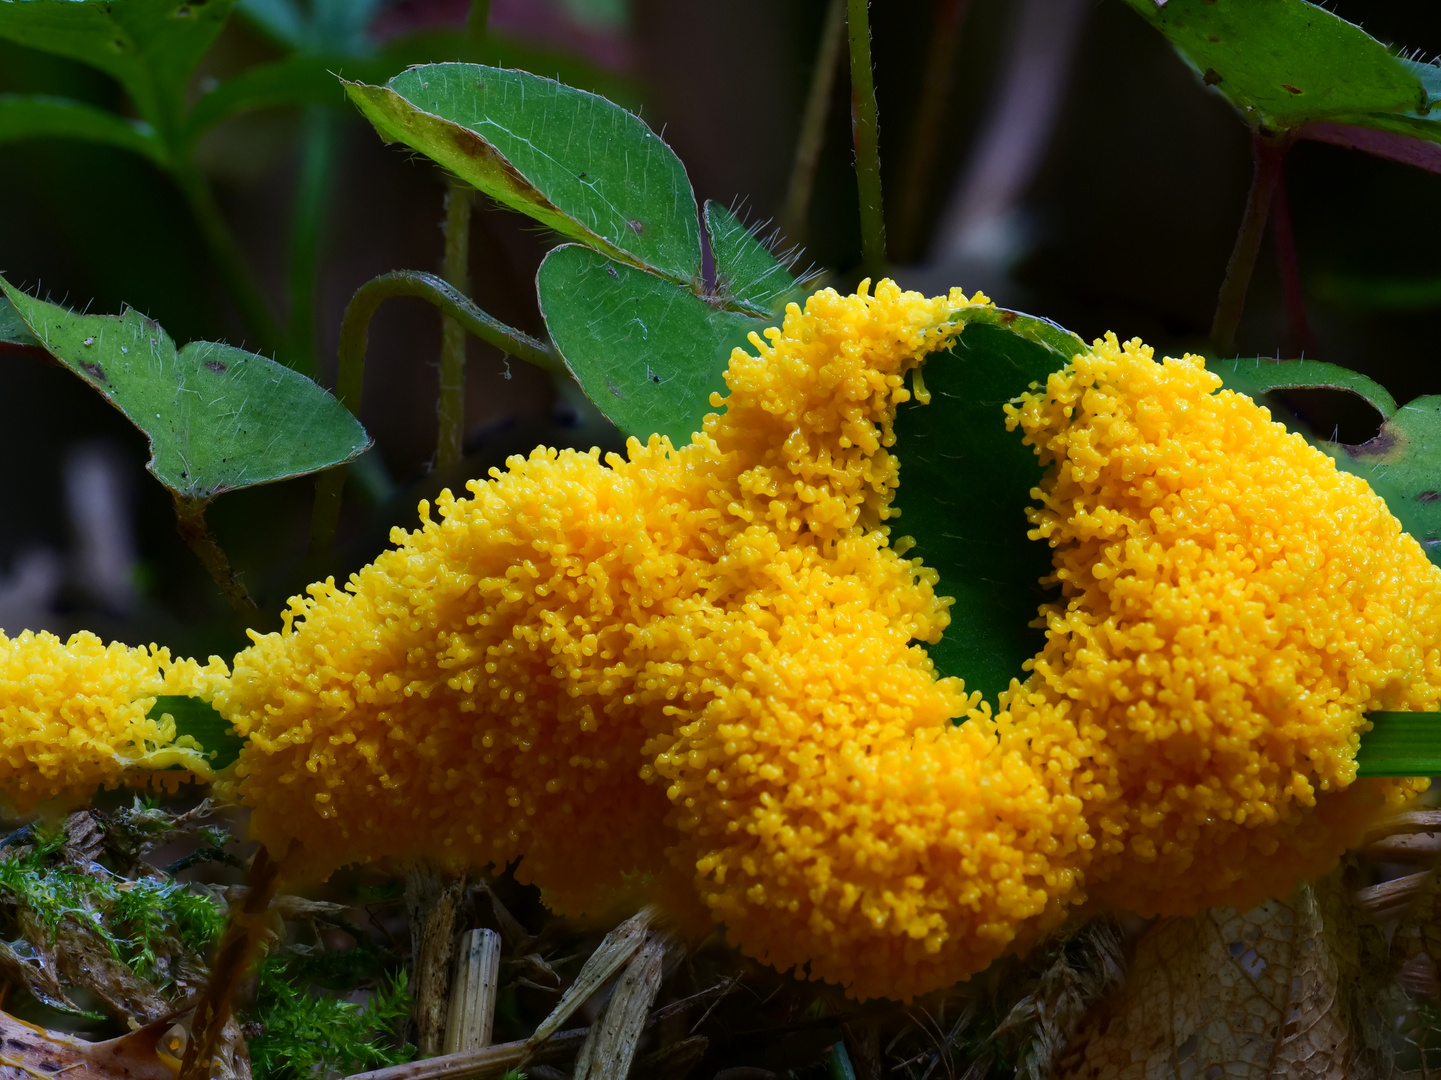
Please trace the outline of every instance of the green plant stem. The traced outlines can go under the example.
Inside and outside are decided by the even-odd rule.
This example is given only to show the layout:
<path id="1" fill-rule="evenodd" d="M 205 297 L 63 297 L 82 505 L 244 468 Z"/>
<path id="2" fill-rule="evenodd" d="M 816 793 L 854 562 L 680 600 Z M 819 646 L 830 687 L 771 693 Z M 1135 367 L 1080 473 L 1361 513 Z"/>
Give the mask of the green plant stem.
<path id="1" fill-rule="evenodd" d="M 442 336 L 438 406 L 437 466 L 443 468 L 453 465 L 461 459 L 464 429 L 464 382 L 467 336 L 466 328 L 448 315 L 441 314 Z M 473 188 L 462 181 L 451 179 L 447 185 L 443 277 L 459 294 L 466 295 L 470 290 L 468 262 Z"/>
<path id="2" fill-rule="evenodd" d="M 970 0 L 937 0 L 917 107 L 912 119 L 894 218 L 893 242 L 899 260 L 913 260 L 918 254 L 919 229 L 929 190 L 937 148 L 946 136 L 943 125 L 955 69 L 955 56 Z"/>
<path id="3" fill-rule="evenodd" d="M 279 331 L 262 294 L 246 264 L 244 256 L 220 210 L 208 183 L 191 162 L 187 162 L 177 166 L 172 174 L 186 199 L 211 256 L 254 341 L 251 343 L 254 351 L 276 351 L 280 341 Z"/>
<path id="4" fill-rule="evenodd" d="M 1373 712 L 1365 717 L 1375 725 L 1372 730 L 1362 735 L 1357 758 L 1359 777 L 1405 777 L 1441 775 L 1441 714 L 1417 712 Z"/>
<path id="5" fill-rule="evenodd" d="M 289 326 L 287 347 L 280 355 L 281 360 L 298 372 L 313 377 L 315 372 L 315 295 L 317 286 L 319 251 L 329 199 L 338 142 L 338 118 L 334 111 L 323 106 L 311 106 L 305 110 L 301 127 L 302 153 L 291 226 L 289 260 Z"/>
<path id="6" fill-rule="evenodd" d="M 1210 336 L 1213 345 L 1221 355 L 1230 355 L 1234 349 L 1235 335 L 1242 314 L 1249 285 L 1265 231 L 1265 227 L 1285 151 L 1285 145 L 1257 134 L 1253 138 L 1253 176 L 1243 216 L 1219 295 Z"/>
<path id="7" fill-rule="evenodd" d="M 204 500 L 191 499 L 175 494 L 174 499 L 178 529 L 182 537 L 238 614 L 247 617 L 255 614 L 258 609 L 243 583 L 231 568 L 227 556 L 210 531 L 205 520 L 205 512 L 208 502 Z"/>
<path id="8" fill-rule="evenodd" d="M 358 417 L 363 388 L 364 366 L 370 320 L 382 302 L 393 297 L 414 297 L 427 301 L 457 322 L 464 329 L 506 353 L 558 375 L 566 371 L 554 347 L 496 320 L 446 282 L 430 274 L 417 271 L 393 271 L 371 280 L 357 290 L 347 307 L 341 324 L 336 389 L 336 398 Z M 320 474 L 311 528 L 311 552 L 326 551 L 332 544 L 338 521 L 346 467 L 340 466 Z"/>
<path id="9" fill-rule="evenodd" d="M 850 67 L 852 91 L 852 132 L 855 151 L 862 240 L 862 261 L 867 273 L 879 273 L 886 264 L 886 243 L 879 154 L 878 119 L 872 67 L 870 35 L 868 20 L 868 0 L 847 0 L 847 17 L 850 51 Z"/>
<path id="10" fill-rule="evenodd" d="M 824 144 L 826 121 L 829 114 L 838 63 L 845 34 L 846 0 L 829 0 L 802 119 L 781 221 L 787 236 L 794 242 L 800 242 L 804 237 L 820 152 Z"/>

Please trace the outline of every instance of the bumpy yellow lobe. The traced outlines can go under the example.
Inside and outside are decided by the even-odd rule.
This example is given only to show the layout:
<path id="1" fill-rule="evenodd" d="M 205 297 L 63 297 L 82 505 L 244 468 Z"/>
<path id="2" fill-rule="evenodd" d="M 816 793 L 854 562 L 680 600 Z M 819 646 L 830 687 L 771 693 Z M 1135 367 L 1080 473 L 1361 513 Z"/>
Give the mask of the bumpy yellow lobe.
<path id="1" fill-rule="evenodd" d="M 694 881 L 700 900 L 747 951 L 783 968 L 799 964 L 860 994 L 910 995 L 967 976 L 1007 949 L 1027 920 L 1053 919 L 1073 880 L 1065 862 L 1081 828 L 1069 793 L 1055 800 L 1016 752 L 1002 753 L 988 716 L 953 727 L 975 705 L 958 680 L 938 680 L 920 642 L 936 641 L 948 618 L 931 573 L 891 551 L 883 524 L 898 477 L 890 427 L 906 371 L 960 331 L 961 293 L 929 300 L 884 282 L 873 296 L 820 293 L 731 362 L 725 406 L 685 448 L 631 442 L 627 459 L 541 450 L 470 486 L 470 500 L 440 499 L 439 513 L 345 585 L 322 584 L 293 604 L 283 632 L 256 638 L 215 702 L 250 737 L 233 788 L 254 810 L 254 833 L 309 875 L 389 853 L 497 864 L 515 859 L 560 908 L 590 907 L 636 879 Z"/>
<path id="2" fill-rule="evenodd" d="M 225 670 L 217 660 L 204 670 L 193 660 L 171 660 L 168 650 L 103 642 L 85 631 L 63 642 L 52 634 L 24 632 L 12 639 L 0 632 L 0 788 L 11 812 L 24 813 L 45 802 L 70 803 L 89 797 L 97 787 L 147 779 L 157 770 L 178 766 L 205 780 L 214 777 L 207 758 L 193 747 L 177 745 L 174 720 L 166 717 L 146 719 L 158 695 L 189 695 L 202 679 L 221 677 Z"/>
<path id="3" fill-rule="evenodd" d="M 1329 868 L 1375 813 L 1408 797 L 1410 783 L 1353 781 L 1363 709 L 1434 710 L 1441 698 L 1441 574 L 1364 481 L 1345 472 L 1245 396 L 1224 390 L 1198 357 L 1154 361 L 1150 348 L 1109 336 L 1009 411 L 1052 469 L 1041 489 L 1032 535 L 1050 542 L 1063 602 L 1043 610 L 1048 640 L 1025 686 L 1011 695 L 1010 715 L 1020 737 L 1065 747 L 1071 790 L 1082 800 L 1097 847 L 1087 872 L 1088 890 L 1099 903 L 1144 913 L 1191 913 L 1207 905 L 1248 906 Z"/>

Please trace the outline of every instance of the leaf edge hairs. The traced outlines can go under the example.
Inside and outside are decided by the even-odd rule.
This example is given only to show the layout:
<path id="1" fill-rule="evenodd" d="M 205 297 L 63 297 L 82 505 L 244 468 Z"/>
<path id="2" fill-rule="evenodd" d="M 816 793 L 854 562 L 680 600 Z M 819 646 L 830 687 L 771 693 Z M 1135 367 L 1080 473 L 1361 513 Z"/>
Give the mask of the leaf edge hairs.
<path id="1" fill-rule="evenodd" d="M 731 359 L 727 396 L 687 447 L 631 440 L 625 457 L 539 449 L 438 507 L 342 588 L 327 580 L 290 602 L 282 632 L 256 636 L 227 677 L 218 662 L 194 671 L 193 691 L 209 698 L 249 741 L 216 787 L 252 809 L 252 829 L 294 879 L 324 877 L 344 863 L 398 854 L 460 865 L 511 862 L 562 912 L 649 898 L 698 930 L 718 920 L 738 947 L 776 967 L 844 985 L 853 996 L 906 998 L 957 982 L 1032 941 L 1081 905 L 1170 913 L 1278 893 L 1331 865 L 1367 822 L 1424 786 L 1410 781 L 1351 781 L 1365 707 L 1435 708 L 1441 697 L 1441 575 L 1370 490 L 1206 371 L 1199 357 L 1156 362 L 1145 347 L 1107 337 L 1007 410 L 1052 469 L 1037 492 L 1032 535 L 1052 543 L 1063 601 L 1044 611 L 1048 644 L 994 714 L 957 679 L 938 679 L 925 650 L 954 616 L 931 571 L 890 547 L 889 503 L 901 476 L 891 425 L 909 371 L 953 342 L 984 296 L 923 297 L 885 281 L 847 297 L 824 289 Z M 1296 600 L 1319 582 L 1345 609 Z M 8 687 L 0 687 L 0 719 L 13 723 Z M 1196 612 L 1213 617 L 1217 634 L 1197 632 Z"/>

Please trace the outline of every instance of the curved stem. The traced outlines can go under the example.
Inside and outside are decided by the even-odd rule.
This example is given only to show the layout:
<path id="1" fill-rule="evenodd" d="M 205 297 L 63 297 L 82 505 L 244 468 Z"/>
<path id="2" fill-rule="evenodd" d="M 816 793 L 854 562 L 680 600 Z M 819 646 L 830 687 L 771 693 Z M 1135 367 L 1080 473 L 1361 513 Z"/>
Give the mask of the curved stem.
<path id="1" fill-rule="evenodd" d="M 1236 331 L 1243 311 L 1247 292 L 1264 234 L 1267 219 L 1285 151 L 1285 145 L 1257 134 L 1253 136 L 1254 167 L 1252 180 L 1243 216 L 1219 295 L 1210 336 L 1213 345 L 1221 355 L 1230 355 L 1233 350 Z"/>
<path id="2" fill-rule="evenodd" d="M 255 351 L 276 351 L 280 337 L 276 323 L 256 282 L 247 266 L 241 249 L 218 206 L 209 185 L 193 164 L 187 162 L 176 167 L 172 174 L 185 197 L 212 258 L 249 331 L 254 337 L 253 347 Z"/>
<path id="3" fill-rule="evenodd" d="M 847 0 L 852 94 L 852 131 L 855 150 L 864 266 L 869 273 L 879 272 L 886 263 L 886 244 L 878 138 L 878 119 L 872 67 L 870 34 L 868 20 L 868 0 Z"/>
<path id="4" fill-rule="evenodd" d="M 465 328 L 447 315 L 442 315 L 442 339 L 438 407 L 437 466 L 443 468 L 454 464 L 461 459 L 464 428 L 464 380 L 467 336 Z M 468 265 L 472 188 L 461 180 L 449 180 L 446 194 L 445 247 L 443 275 L 445 281 L 462 294 L 470 292 Z"/>
<path id="5" fill-rule="evenodd" d="M 566 371 L 554 347 L 496 320 L 448 283 L 433 275 L 417 271 L 394 271 L 373 279 L 357 289 L 344 313 L 340 334 L 336 396 L 352 413 L 358 416 L 363 388 L 364 366 L 370 320 L 382 302 L 393 297 L 414 297 L 428 301 L 464 329 L 506 353 L 558 375 Z M 340 466 L 324 472 L 318 481 L 311 533 L 311 552 L 330 548 L 338 521 L 346 467 Z"/>
<path id="6" fill-rule="evenodd" d="M 803 241 L 820 152 L 824 144 L 826 121 L 829 113 L 837 66 L 845 34 L 846 0 L 830 0 L 825 17 L 798 139 L 781 222 L 789 239 L 797 243 Z"/>

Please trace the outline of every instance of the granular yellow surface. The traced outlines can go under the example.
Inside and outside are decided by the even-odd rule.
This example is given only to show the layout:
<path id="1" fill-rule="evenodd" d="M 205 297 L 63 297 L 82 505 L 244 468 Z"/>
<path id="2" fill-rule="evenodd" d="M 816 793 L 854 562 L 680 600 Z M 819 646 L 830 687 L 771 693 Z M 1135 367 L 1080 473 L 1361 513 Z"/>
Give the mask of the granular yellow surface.
<path id="1" fill-rule="evenodd" d="M 167 715 L 146 719 L 158 695 L 185 695 L 192 692 L 203 671 L 194 660 L 172 660 L 167 649 L 106 644 L 89 632 L 80 632 L 64 642 L 50 633 L 23 632 L 13 639 L 0 632 L 0 791 L 10 813 L 27 813 L 43 802 L 63 805 L 88 798 L 99 786 L 114 786 L 123 781 L 147 781 L 151 772 L 177 766 L 205 780 L 214 777 L 208 759 L 183 737 L 177 744 L 174 720 Z M 216 661 L 209 670 L 212 675 L 224 672 Z"/>
<path id="2" fill-rule="evenodd" d="M 1248 906 L 1327 869 L 1377 810 L 1404 798 L 1413 785 L 1393 781 L 1352 783 L 1363 710 L 1434 711 L 1441 695 L 1441 574 L 1364 481 L 1344 471 L 1246 396 L 1225 390 L 1198 356 L 1156 362 L 1149 347 L 1108 336 L 1008 412 L 1052 469 L 1040 491 L 1032 535 L 1051 543 L 1064 601 L 1043 611 L 1048 640 L 1024 689 L 1013 692 L 1010 711 L 1023 728 L 1068 746 L 1071 789 L 1083 799 L 1096 850 L 1086 878 L 1097 901 L 1143 913 L 1190 913 L 1206 905 Z"/>
<path id="3" fill-rule="evenodd" d="M 1329 866 L 1372 817 L 1407 798 L 1415 784 L 1355 781 L 1355 752 L 1367 709 L 1435 709 L 1441 700 L 1441 575 L 1370 490 L 1188 357 L 1157 362 L 1143 345 L 1104 338 L 1007 410 L 1048 468 L 1031 534 L 1052 546 L 1060 600 L 1042 611 L 1047 644 L 993 710 L 957 678 L 938 678 L 925 649 L 960 612 L 933 591 L 938 575 L 890 547 L 890 501 L 902 474 L 891 425 L 910 370 L 953 341 L 983 297 L 924 297 L 886 282 L 848 297 L 825 289 L 730 359 L 726 396 L 687 446 L 631 441 L 625 457 L 539 449 L 421 510 L 421 525 L 345 583 L 318 583 L 225 671 L 167 668 L 165 686 L 186 678 L 250 739 L 219 788 L 253 808 L 252 827 L 295 880 L 389 855 L 460 865 L 511 864 L 563 912 L 657 897 L 690 923 L 718 921 L 738 947 L 773 966 L 844 985 L 853 996 L 905 998 L 957 982 L 1055 926 L 1075 905 L 1178 914 L 1280 894 Z M 50 640 L 51 660 L 14 651 L 1 695 L 43 670 L 105 656 L 68 697 L 50 695 L 32 709 L 41 727 L 103 716 L 105 761 L 163 665 L 157 654 Z M 109 780 L 82 753 L 7 740 L 9 786 L 50 769 L 58 792 Z"/>

